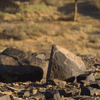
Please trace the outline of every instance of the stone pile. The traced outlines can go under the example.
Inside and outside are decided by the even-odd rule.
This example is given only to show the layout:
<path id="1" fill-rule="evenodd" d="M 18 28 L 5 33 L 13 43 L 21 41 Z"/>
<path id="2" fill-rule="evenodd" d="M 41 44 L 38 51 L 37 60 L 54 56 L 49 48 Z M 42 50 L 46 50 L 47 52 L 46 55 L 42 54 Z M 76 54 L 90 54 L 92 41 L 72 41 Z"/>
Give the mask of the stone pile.
<path id="1" fill-rule="evenodd" d="M 100 98 L 100 74 L 99 76 L 100 68 L 100 60 L 97 58 L 90 55 L 79 55 L 77 56 L 69 51 L 57 45 L 53 45 L 52 47 L 51 54 L 47 53 L 40 53 L 42 54 L 27 52 L 12 48 L 8 48 L 2 52 L 0 54 L 0 100 L 99 100 Z"/>

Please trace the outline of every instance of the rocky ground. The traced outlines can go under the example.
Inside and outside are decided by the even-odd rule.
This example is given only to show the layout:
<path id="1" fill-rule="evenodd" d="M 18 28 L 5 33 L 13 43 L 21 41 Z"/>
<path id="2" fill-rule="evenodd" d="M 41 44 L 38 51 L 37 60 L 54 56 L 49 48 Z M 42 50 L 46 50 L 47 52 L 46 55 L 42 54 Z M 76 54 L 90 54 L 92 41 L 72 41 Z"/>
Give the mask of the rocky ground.
<path id="1" fill-rule="evenodd" d="M 69 51 L 59 46 L 55 45 L 52 46 L 51 54 L 47 53 L 37 53 L 25 52 L 18 49 L 8 48 L 1 52 L 0 57 L 0 100 L 99 100 L 100 96 L 100 74 L 99 76 L 100 68 L 100 60 L 97 58 L 91 55 L 77 55 L 77 56 Z"/>

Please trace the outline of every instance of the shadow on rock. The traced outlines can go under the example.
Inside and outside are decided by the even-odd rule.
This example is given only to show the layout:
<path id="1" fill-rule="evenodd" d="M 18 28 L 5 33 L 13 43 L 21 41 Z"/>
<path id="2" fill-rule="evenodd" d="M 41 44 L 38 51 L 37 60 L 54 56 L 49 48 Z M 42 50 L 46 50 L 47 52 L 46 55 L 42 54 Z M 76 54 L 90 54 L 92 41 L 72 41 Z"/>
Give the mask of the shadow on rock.
<path id="1" fill-rule="evenodd" d="M 43 75 L 43 70 L 39 67 L 34 66 L 30 66 L 30 70 L 26 68 L 29 66 L 0 66 L 0 81 L 3 82 L 20 82 L 33 81 L 31 82 L 40 81 L 42 79 Z"/>

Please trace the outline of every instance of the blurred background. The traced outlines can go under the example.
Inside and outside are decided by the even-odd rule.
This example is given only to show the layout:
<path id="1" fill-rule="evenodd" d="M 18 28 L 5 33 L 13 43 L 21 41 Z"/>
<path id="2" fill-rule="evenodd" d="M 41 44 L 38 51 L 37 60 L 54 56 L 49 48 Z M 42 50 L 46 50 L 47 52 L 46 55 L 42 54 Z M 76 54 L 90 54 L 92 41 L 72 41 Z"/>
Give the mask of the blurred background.
<path id="1" fill-rule="evenodd" d="M 76 21 L 73 21 L 74 15 L 74 8 L 75 0 L 0 0 L 0 53 L 8 47 L 11 47 L 26 51 L 36 52 L 41 53 L 46 52 L 50 53 L 52 44 L 57 44 L 78 55 L 84 55 L 88 54 L 93 55 L 100 58 L 100 0 L 78 0 L 78 11 Z"/>

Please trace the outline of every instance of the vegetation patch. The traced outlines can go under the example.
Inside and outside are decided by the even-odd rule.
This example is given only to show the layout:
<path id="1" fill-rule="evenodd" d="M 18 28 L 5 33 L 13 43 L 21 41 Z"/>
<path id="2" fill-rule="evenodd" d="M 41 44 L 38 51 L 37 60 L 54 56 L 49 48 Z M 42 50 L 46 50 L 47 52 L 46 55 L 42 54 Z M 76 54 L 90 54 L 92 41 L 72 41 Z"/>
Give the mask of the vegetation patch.
<path id="1" fill-rule="evenodd" d="M 35 36 L 41 36 L 43 34 L 47 34 L 47 30 L 44 28 L 39 27 L 41 26 L 29 25 L 30 26 L 24 25 L 18 25 L 11 28 L 10 26 L 9 26 L 3 30 L 2 31 L 0 34 L 0 38 L 3 39 L 11 39 L 12 38 L 16 40 L 21 40 L 29 38 L 33 38 Z"/>
<path id="2" fill-rule="evenodd" d="M 51 7 L 44 5 L 46 4 L 40 4 L 42 5 L 38 4 L 36 5 L 27 5 L 25 6 L 20 8 L 20 12 L 18 13 L 24 14 L 28 12 L 41 12 L 44 13 L 42 12 L 50 14 L 53 12 L 50 8 Z"/>

